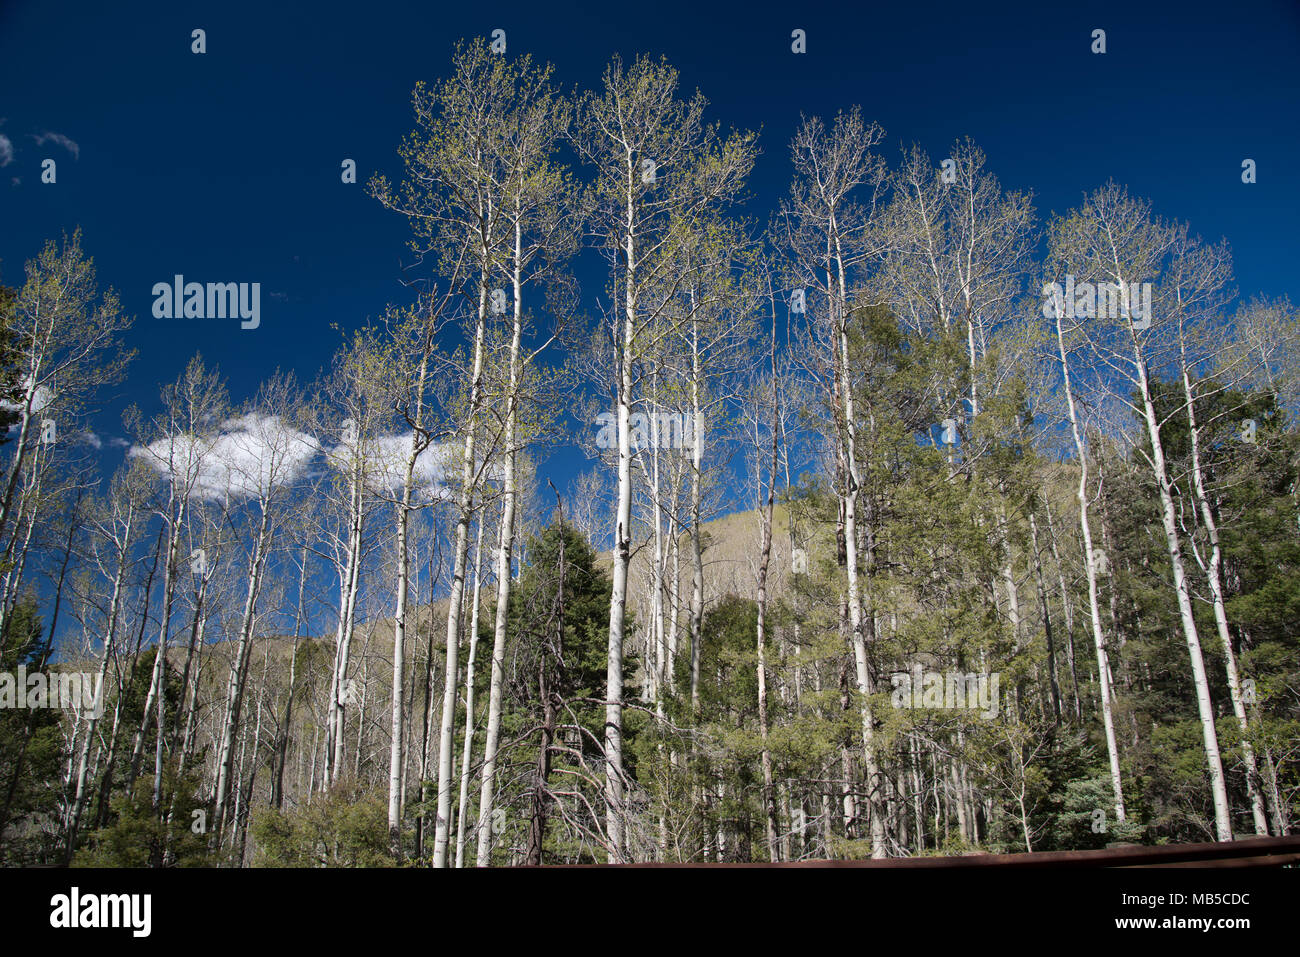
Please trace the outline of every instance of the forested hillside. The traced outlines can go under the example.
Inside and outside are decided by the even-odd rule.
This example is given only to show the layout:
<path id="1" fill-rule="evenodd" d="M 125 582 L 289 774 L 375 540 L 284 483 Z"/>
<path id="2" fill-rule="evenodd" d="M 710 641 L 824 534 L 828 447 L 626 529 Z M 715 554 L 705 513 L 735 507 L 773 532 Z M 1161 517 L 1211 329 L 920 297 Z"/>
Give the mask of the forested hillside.
<path id="1" fill-rule="evenodd" d="M 212 308 L 213 284 L 157 292 L 169 318 L 129 316 L 77 233 L 52 237 L 0 291 L 0 403 L 0 863 L 88 866 L 470 866 L 624 862 L 765 862 L 1094 848 L 1291 834 L 1300 801 L 1300 314 L 1268 290 L 1237 290 L 1229 247 L 1108 180 L 1063 213 L 1043 213 L 1030 192 L 1004 187 L 978 144 L 962 138 L 942 157 L 893 140 L 859 108 L 804 119 L 790 144 L 735 129 L 662 58 L 614 59 L 582 89 L 563 90 L 551 66 L 481 39 L 462 43 L 411 95 L 411 129 L 391 131 L 398 159 L 364 184 L 371 202 L 409 226 L 401 296 L 364 316 L 322 318 L 338 348 L 319 375 L 285 369 L 249 395 L 231 395 L 222 372 L 198 354 L 182 369 L 133 365 L 126 332 Z M 790 190 L 774 209 L 756 209 L 747 192 L 756 163 L 781 167 Z M 112 422 L 98 410 L 127 377 L 157 394 Z M 585 471 L 551 464 L 563 447 L 585 452 Z"/>

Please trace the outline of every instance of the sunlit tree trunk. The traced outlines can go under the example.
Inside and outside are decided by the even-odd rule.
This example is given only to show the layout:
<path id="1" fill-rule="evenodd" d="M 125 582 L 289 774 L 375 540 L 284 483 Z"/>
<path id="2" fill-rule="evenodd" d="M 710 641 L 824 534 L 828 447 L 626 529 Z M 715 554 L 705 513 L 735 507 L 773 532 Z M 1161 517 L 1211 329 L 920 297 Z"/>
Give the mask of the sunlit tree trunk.
<path id="1" fill-rule="evenodd" d="M 1101 692 L 1101 705 L 1116 818 L 1122 822 L 1126 817 L 1118 749 L 1113 716 L 1108 662 L 1099 603 L 1097 557 L 1094 549 L 1088 511 L 1088 460 L 1075 403 L 1062 324 L 1061 309 L 1059 305 L 1055 310 L 1055 330 L 1067 411 L 1078 460 L 1079 480 L 1076 492 L 1085 569 L 1088 580 L 1089 604 Z"/>

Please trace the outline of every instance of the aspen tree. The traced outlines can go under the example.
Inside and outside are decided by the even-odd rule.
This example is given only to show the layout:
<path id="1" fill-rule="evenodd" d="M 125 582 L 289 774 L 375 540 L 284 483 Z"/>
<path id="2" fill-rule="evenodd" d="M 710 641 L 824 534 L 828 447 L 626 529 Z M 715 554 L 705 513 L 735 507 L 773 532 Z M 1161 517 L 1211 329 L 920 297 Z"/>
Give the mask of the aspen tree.
<path id="1" fill-rule="evenodd" d="M 469 542 L 469 528 L 486 457 L 476 453 L 483 393 L 489 310 L 503 311 L 503 293 L 493 288 L 506 240 L 507 211 L 502 185 L 507 175 L 498 148 L 513 81 L 510 66 L 480 41 L 458 46 L 454 59 L 454 76 L 431 91 L 421 82 L 412 95 L 417 127 L 399 150 L 408 176 L 396 190 L 381 176 L 371 181 L 371 193 L 384 205 L 407 216 L 413 233 L 411 247 L 418 255 L 432 254 L 446 282 L 443 301 L 449 304 L 448 296 L 460 296 L 472 312 L 468 337 L 472 354 L 468 366 L 452 372 L 462 386 L 455 410 L 448 410 L 458 439 L 459 475 L 455 487 L 456 526 L 452 555 L 452 575 L 446 623 L 446 675 L 442 724 L 443 744 L 449 739 L 459 678 L 458 655 Z M 439 816 L 435 826 L 434 866 L 445 866 L 450 806 L 452 747 L 443 747 L 439 756 Z M 390 829 L 395 835 L 397 794 L 390 794 Z M 397 780 L 400 751 L 395 743 L 393 777 Z M 404 611 L 404 586 L 399 579 L 399 608 Z M 432 345 L 433 324 L 425 341 Z M 427 369 L 428 352 L 421 368 Z"/>
<path id="2" fill-rule="evenodd" d="M 184 374 L 172 385 L 163 390 L 164 413 L 154 419 L 149 429 L 155 437 L 149 444 L 133 448 L 131 453 L 140 456 L 162 476 L 166 496 L 154 506 L 165 528 L 161 609 L 155 658 L 140 725 L 135 734 L 126 781 L 128 792 L 139 771 L 148 725 L 164 704 L 161 697 L 178 571 L 178 557 L 184 520 L 191 497 L 199 492 L 202 474 L 219 436 L 217 425 L 224 416 L 227 401 L 224 387 L 215 371 L 209 373 L 198 356 L 191 360 Z M 127 418 L 141 431 L 139 415 L 131 411 Z M 159 720 L 156 730 L 161 739 L 166 725 Z"/>
<path id="3" fill-rule="evenodd" d="M 133 552 L 146 518 L 148 477 L 138 460 L 127 465 L 114 476 L 107 496 L 93 520 L 92 529 L 96 537 L 93 547 L 96 560 L 104 577 L 112 583 L 103 629 L 103 646 L 98 674 L 101 709 L 107 698 L 110 663 L 123 652 L 118 646 L 118 635 L 129 584 L 126 574 L 135 560 Z M 89 761 L 100 714 L 92 711 L 87 720 L 65 826 L 65 859 L 70 860 L 75 847 L 82 814 L 88 799 L 90 772 Z"/>
<path id="4" fill-rule="evenodd" d="M 325 717 L 324 776 L 327 785 L 336 784 L 342 772 L 347 708 L 343 693 L 351 661 L 351 649 L 366 562 L 374 546 L 371 526 L 389 478 L 382 432 L 389 423 L 397 369 L 390 351 L 380 337 L 380 328 L 367 324 L 335 352 L 313 405 L 315 432 L 328 447 L 325 457 L 328 467 L 312 500 L 321 504 L 312 514 L 318 553 L 328 562 L 337 581 L 333 659 Z"/>
<path id="5" fill-rule="evenodd" d="M 805 119 L 790 148 L 796 172 L 789 196 L 777 214 L 777 240 L 788 260 L 789 285 L 806 284 L 821 302 L 805 315 L 810 356 L 815 353 L 824 361 L 814 374 L 824 376 L 829 365 L 830 379 L 822 384 L 832 401 L 843 550 L 847 581 L 844 597 L 861 722 L 861 736 L 868 781 L 867 805 L 873 858 L 886 856 L 882 782 L 874 743 L 875 731 L 869 696 L 875 691 L 866 650 L 875 626 L 872 616 L 864 616 L 859 550 L 859 466 L 853 370 L 850 363 L 848 326 L 854 291 L 863 271 L 883 258 L 885 238 L 879 226 L 886 180 L 884 162 L 873 152 L 885 132 L 876 124 L 865 125 L 857 108 L 838 115 L 830 129 L 819 118 Z"/>
<path id="6" fill-rule="evenodd" d="M 1185 225 L 1176 226 L 1173 255 L 1167 280 L 1177 343 L 1177 365 L 1188 429 L 1192 489 L 1208 541 L 1208 555 L 1203 556 L 1194 539 L 1190 543 L 1193 555 L 1202 569 L 1209 587 L 1218 639 L 1223 650 L 1225 670 L 1232 708 L 1242 734 L 1242 759 L 1245 769 L 1246 791 L 1256 834 L 1269 835 L 1267 816 L 1235 652 L 1226 610 L 1222 552 L 1218 524 L 1207 489 L 1207 481 L 1202 462 L 1202 429 L 1197 417 L 1197 401 L 1204 401 L 1245 372 L 1231 363 L 1217 363 L 1219 384 L 1210 383 L 1200 388 L 1193 380 L 1199 367 L 1214 362 L 1221 347 L 1215 341 L 1222 326 L 1220 311 L 1226 302 L 1232 271 L 1231 257 L 1225 245 L 1208 245 L 1190 236 Z"/>
<path id="7" fill-rule="evenodd" d="M 1100 699 L 1116 820 L 1123 822 L 1126 818 L 1119 753 L 1114 724 L 1107 647 L 1100 613 L 1097 554 L 1093 545 L 1092 528 L 1089 516 L 1089 478 L 1088 455 L 1071 375 L 1071 349 L 1067 348 L 1062 304 L 1052 302 L 1051 309 L 1057 355 L 1060 365 L 1062 389 L 1076 455 L 1079 478 L 1076 494 L 1084 564 L 1088 583 L 1089 613 L 1101 687 Z"/>
<path id="8" fill-rule="evenodd" d="M 1129 408 L 1145 427 L 1148 446 L 1135 449 L 1146 460 L 1159 497 L 1161 518 L 1201 728 L 1215 821 L 1215 834 L 1219 841 L 1232 841 L 1230 810 L 1198 627 L 1196 623 L 1161 428 L 1154 401 L 1151 368 L 1168 357 L 1170 330 L 1168 291 L 1161 285 L 1159 298 L 1148 298 L 1143 284 L 1155 284 L 1163 270 L 1175 235 L 1167 225 L 1152 218 L 1148 203 L 1130 198 L 1125 190 L 1112 182 L 1086 197 L 1080 209 L 1055 225 L 1053 232 L 1053 258 L 1067 265 L 1079 284 L 1106 283 L 1118 295 L 1106 297 L 1108 305 L 1117 298 L 1117 316 L 1097 316 L 1079 325 L 1097 362 L 1116 376 L 1105 385 L 1110 397 Z M 1081 289 L 1074 305 L 1088 306 L 1087 294 Z"/>
<path id="9" fill-rule="evenodd" d="M 239 784 L 233 777 L 233 751 L 239 732 L 250 656 L 267 566 L 291 486 L 305 462 L 319 453 L 319 443 L 293 427 L 293 417 L 300 404 L 297 382 L 291 374 L 277 374 L 261 388 L 243 417 L 235 421 L 243 428 L 227 437 L 231 448 L 218 450 L 230 456 L 230 494 L 256 509 L 256 520 L 248 522 L 251 535 L 238 640 L 231 667 L 226 698 L 224 722 L 218 750 L 218 771 L 213 817 L 213 833 L 221 836 L 231 789 Z"/>
<path id="10" fill-rule="evenodd" d="M 667 309 L 667 300 L 647 294 L 681 263 L 674 247 L 700 214 L 733 201 L 753 162 L 752 135 L 734 134 L 723 142 L 715 129 L 704 124 L 705 99 L 697 93 L 689 102 L 677 98 L 678 74 L 666 61 L 640 57 L 627 67 L 618 56 L 606 68 L 600 92 L 586 94 L 581 103 L 573 142 L 584 161 L 595 168 L 596 180 L 590 194 L 592 226 L 611 269 L 610 304 L 599 381 L 609 385 L 614 402 L 617 454 L 617 502 L 614 520 L 614 559 L 605 697 L 605 789 L 607 854 L 611 863 L 626 860 L 622 716 L 626 605 L 632 529 L 632 409 L 638 398 L 643 335 Z"/>
<path id="11" fill-rule="evenodd" d="M 551 66 L 537 67 L 527 57 L 505 65 L 499 107 L 502 111 L 500 141 L 492 147 L 504 176 L 502 228 L 507 246 L 500 265 L 508 278 L 512 299 L 503 365 L 488 387 L 495 392 L 493 406 L 505 409 L 500 424 L 501 522 L 496 561 L 496 596 L 488 716 L 479 810 L 476 861 L 480 867 L 489 864 L 491 828 L 483 826 L 493 816 L 507 636 L 507 617 L 513 577 L 513 553 L 519 497 L 519 454 L 526 448 L 536 428 L 537 416 L 533 367 L 539 353 L 554 339 L 559 329 L 533 349 L 524 343 L 525 334 L 534 332 L 535 315 L 525 305 L 526 290 L 538 302 L 537 288 L 546 282 L 555 314 L 560 317 L 573 308 L 572 291 L 565 271 L 567 261 L 576 251 L 578 238 L 575 197 L 565 168 L 556 161 L 556 151 L 571 122 L 571 107 L 551 86 Z M 443 740 L 449 755 L 439 774 L 439 820 L 442 853 L 435 852 L 435 867 L 446 863 L 451 796 L 454 710 L 444 711 Z"/>
<path id="12" fill-rule="evenodd" d="M 80 229 L 65 237 L 58 243 L 48 241 L 38 256 L 26 264 L 26 279 L 9 306 L 15 347 L 12 365 L 20 381 L 15 437 L 7 443 L 10 459 L 0 479 L 0 540 L 3 564 L 26 559 L 14 524 L 17 490 L 44 438 L 42 420 L 62 418 L 65 432 L 71 420 L 100 389 L 119 380 L 134 352 L 122 348 L 119 337 L 132 326 L 132 318 L 123 314 L 116 293 L 109 289 L 100 294 L 93 260 L 82 253 Z M 17 595 L 16 580 L 0 602 L 0 630 L 12 606 L 10 595 Z"/>
<path id="13" fill-rule="evenodd" d="M 780 859 L 769 734 L 767 674 L 767 644 L 768 574 L 772 550 L 774 502 L 779 462 L 780 381 L 777 360 L 776 302 L 772 296 L 772 318 L 770 356 L 770 390 L 771 416 L 769 425 L 771 452 L 764 502 L 761 506 L 760 555 L 757 582 L 757 611 L 756 626 L 758 703 L 761 745 L 761 763 L 763 778 L 763 803 L 766 822 L 769 856 L 774 864 Z M 762 488 L 762 473 L 759 465 L 758 472 L 759 487 Z"/>

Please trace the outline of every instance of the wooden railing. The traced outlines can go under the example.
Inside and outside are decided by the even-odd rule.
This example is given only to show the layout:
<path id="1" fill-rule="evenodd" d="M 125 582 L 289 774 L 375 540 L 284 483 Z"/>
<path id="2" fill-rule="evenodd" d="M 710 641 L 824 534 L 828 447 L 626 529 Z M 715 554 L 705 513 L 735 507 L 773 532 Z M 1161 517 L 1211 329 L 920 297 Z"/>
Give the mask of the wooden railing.
<path id="1" fill-rule="evenodd" d="M 1278 867 L 1289 864 L 1300 864 L 1300 835 L 1284 837 L 1250 837 L 1229 842 L 1154 846 L 1121 845 L 1095 850 L 1060 851 L 1007 854 L 970 854 L 961 856 L 890 858 L 875 860 L 818 860 L 771 864 L 755 863 L 751 864 L 691 865 L 686 866 L 754 867 L 913 868 L 969 868 L 992 867 L 1023 868 L 1048 867 L 1106 867 L 1129 868 L 1160 867 Z M 662 864 L 625 865 L 626 866 L 672 867 L 682 865 Z"/>

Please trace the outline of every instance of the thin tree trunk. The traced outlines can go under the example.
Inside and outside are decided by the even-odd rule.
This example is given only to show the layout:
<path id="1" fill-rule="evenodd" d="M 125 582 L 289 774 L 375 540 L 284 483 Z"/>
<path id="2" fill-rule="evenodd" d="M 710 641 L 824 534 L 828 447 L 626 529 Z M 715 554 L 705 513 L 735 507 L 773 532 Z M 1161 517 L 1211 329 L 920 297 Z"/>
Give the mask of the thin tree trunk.
<path id="1" fill-rule="evenodd" d="M 406 459 L 401 498 L 397 509 L 397 546 L 396 592 L 393 616 L 394 628 L 391 725 L 388 796 L 388 829 L 390 854 L 398 861 L 402 860 L 401 821 L 403 798 L 404 734 L 405 646 L 409 580 L 409 529 L 416 461 L 428 444 L 423 421 L 424 397 L 431 347 L 432 329 L 425 331 L 418 371 L 414 381 L 415 403 L 410 452 Z M 450 678 L 448 683 L 454 696 L 456 668 L 455 657 L 455 640 L 449 625 L 447 656 Z M 457 568 L 457 582 L 463 580 L 463 550 L 458 547 Z M 472 425 L 466 440 L 468 457 L 473 458 Z M 452 613 L 459 615 L 458 595 L 453 588 Z M 462 532 L 458 526 L 458 546 Z M 480 345 L 476 350 L 476 360 L 481 349 Z M 467 492 L 462 491 L 462 503 Z"/>
<path id="2" fill-rule="evenodd" d="M 481 591 L 480 580 L 482 564 L 481 548 L 483 533 L 483 516 L 480 516 L 475 551 L 475 567 L 474 588 L 470 632 L 470 644 L 466 677 L 466 711 L 464 737 L 460 773 L 460 788 L 458 805 L 455 868 L 463 868 L 466 841 L 469 786 L 474 734 L 474 705 Z M 498 532 L 498 548 L 501 548 L 499 527 Z"/>
<path id="3" fill-rule="evenodd" d="M 838 296 L 834 297 L 837 375 L 840 385 L 842 426 L 841 437 L 847 487 L 842 492 L 848 586 L 847 599 L 857 686 L 860 697 L 861 729 L 868 790 L 867 799 L 873 860 L 886 857 L 884 820 L 881 811 L 881 780 L 874 744 L 874 721 L 869 698 L 874 690 L 869 668 L 858 562 L 858 533 L 857 510 L 860 481 L 856 459 L 857 455 L 855 409 L 852 391 L 846 311 L 847 305 L 847 288 L 843 262 L 838 249 L 828 249 L 828 253 L 838 267 Z M 837 225 L 833 219 L 829 225 L 829 235 L 836 236 Z M 828 275 L 828 287 L 833 284 Z"/>
<path id="4" fill-rule="evenodd" d="M 1168 551 L 1173 571 L 1175 590 L 1190 662 L 1215 812 L 1215 827 L 1217 841 L 1232 841 L 1231 818 L 1215 723 L 1198 631 L 1195 620 L 1178 531 L 1177 523 L 1158 422 L 1144 360 L 1135 337 L 1133 358 L 1149 437 L 1152 447 L 1152 468 L 1162 504 L 1161 513 Z M 1121 286 L 1127 307 L 1127 286 Z"/>
<path id="5" fill-rule="evenodd" d="M 776 359 L 776 330 L 774 309 L 773 316 L 771 356 L 772 390 L 771 457 L 765 506 L 761 514 L 760 562 L 758 571 L 756 640 L 757 648 L 757 685 L 761 748 L 761 764 L 763 776 L 763 801 L 766 823 L 766 834 L 770 859 L 774 864 L 780 859 L 773 785 L 773 772 L 769 738 L 766 649 L 767 582 L 772 542 L 772 526 L 779 454 L 779 421 L 778 374 Z M 761 466 L 758 477 L 761 483 Z"/>
<path id="6" fill-rule="evenodd" d="M 622 863 L 625 859 L 622 717 L 624 633 L 631 545 L 631 487 L 630 406 L 632 399 L 632 363 L 635 346 L 635 328 L 637 301 L 637 272 L 634 185 L 635 166 L 629 155 L 626 184 L 626 228 L 624 250 L 626 258 L 625 297 L 621 347 L 618 351 L 617 417 L 618 459 L 617 505 L 607 661 L 604 734 L 606 826 L 609 863 Z"/>
<path id="7" fill-rule="evenodd" d="M 270 804 L 277 810 L 282 809 L 284 790 L 283 780 L 295 698 L 297 667 L 297 656 L 302 629 L 305 617 L 305 592 L 308 548 L 304 544 L 302 554 L 298 599 L 287 692 L 280 732 L 276 745 L 276 754 L 275 772 L 273 777 Z"/>
<path id="8" fill-rule="evenodd" d="M 1068 415 L 1078 459 L 1079 479 L 1077 490 L 1080 528 L 1083 541 L 1084 560 L 1088 581 L 1090 611 L 1101 691 L 1101 706 L 1110 767 L 1111 782 L 1117 820 L 1121 822 L 1125 821 L 1125 808 L 1117 742 L 1114 725 L 1109 684 L 1109 671 L 1099 605 L 1096 557 L 1093 547 L 1088 511 L 1089 506 L 1087 492 L 1088 474 L 1087 455 L 1080 428 L 1072 388 L 1061 320 L 1061 308 L 1057 305 L 1055 321 L 1056 335 Z"/>
<path id="9" fill-rule="evenodd" d="M 238 733 L 257 606 L 269 544 L 270 502 L 264 499 L 261 503 L 261 513 L 249 568 L 247 589 L 238 645 L 232 664 L 228 687 L 226 718 L 219 751 L 218 773 L 213 823 L 213 833 L 219 836 L 225 823 L 224 815 L 231 786 L 231 775 L 234 743 Z"/>
<path id="10" fill-rule="evenodd" d="M 495 797 L 496 776 L 505 680 L 504 672 L 509 598 L 512 584 L 512 553 L 517 502 L 516 422 L 519 381 L 518 364 L 522 325 L 522 288 L 520 272 L 520 223 L 516 216 L 513 286 L 515 296 L 505 430 L 505 444 L 502 465 L 504 471 L 501 525 L 497 555 L 497 587 L 493 647 L 489 688 L 489 704 L 479 810 L 477 821 L 476 866 L 485 867 L 491 863 L 492 820 Z M 450 779 L 446 799 L 450 808 Z"/>
<path id="11" fill-rule="evenodd" d="M 1029 520 L 1035 580 L 1047 648 L 1049 681 L 1053 717 L 1058 721 L 1061 715 L 1061 694 L 1057 676 L 1057 668 L 1053 626 L 1050 612 L 1049 601 L 1042 566 L 1037 527 L 1034 509 L 1031 504 L 1029 511 Z"/>
<path id="12" fill-rule="evenodd" d="M 331 680 L 331 695 L 327 717 L 324 759 L 326 785 L 337 783 L 343 766 L 347 702 L 342 700 L 350 657 L 350 646 L 354 631 L 356 603 L 359 584 L 364 513 L 364 470 L 361 462 L 362 440 L 359 435 L 354 450 L 349 505 L 349 524 L 345 563 L 340 582 L 340 599 L 336 635 L 334 668 Z"/>
<path id="13" fill-rule="evenodd" d="M 1200 458 L 1199 433 L 1196 417 L 1193 392 L 1184 357 L 1182 380 L 1187 410 L 1191 448 L 1193 483 L 1197 500 L 1210 543 L 1210 552 L 1205 571 L 1210 590 L 1218 635 L 1223 648 L 1226 673 L 1233 710 L 1242 734 L 1242 756 L 1246 774 L 1246 788 L 1256 834 L 1268 836 L 1268 826 L 1255 755 L 1250 740 L 1250 727 L 1243 697 L 1236 658 L 1226 614 L 1222 570 L 1222 554 L 1217 523 L 1207 495 Z"/>

